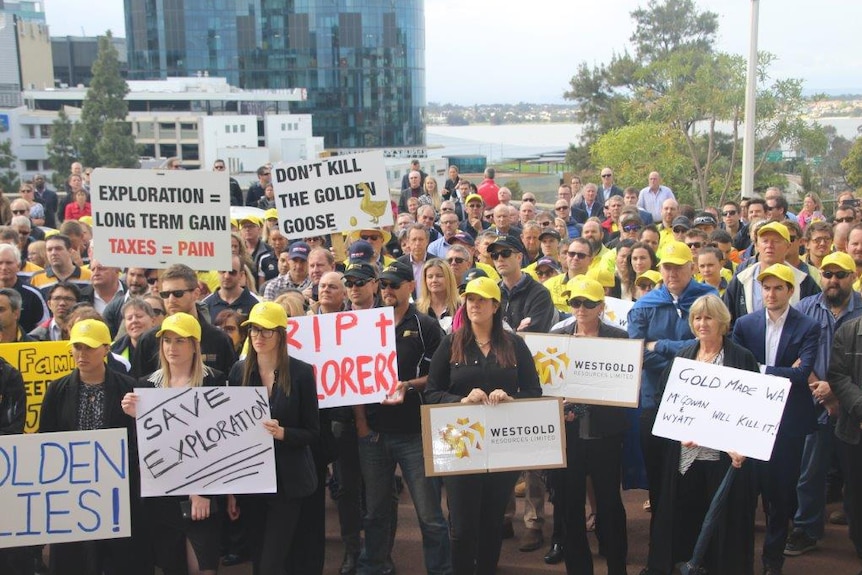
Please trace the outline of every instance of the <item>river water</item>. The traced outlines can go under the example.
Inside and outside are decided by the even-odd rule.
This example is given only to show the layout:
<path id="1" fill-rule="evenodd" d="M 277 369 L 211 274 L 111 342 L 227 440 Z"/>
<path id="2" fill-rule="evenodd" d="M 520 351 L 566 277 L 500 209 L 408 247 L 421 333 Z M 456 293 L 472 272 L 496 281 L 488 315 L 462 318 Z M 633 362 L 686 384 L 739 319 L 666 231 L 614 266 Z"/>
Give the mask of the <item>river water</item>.
<path id="1" fill-rule="evenodd" d="M 457 155 L 484 155 L 492 162 L 504 159 L 533 156 L 543 153 L 565 151 L 571 143 L 578 142 L 582 129 L 582 124 L 532 124 L 445 126 L 427 126 L 427 142 L 430 156 Z M 819 124 L 835 126 L 838 135 L 851 139 L 857 136 L 857 130 L 862 124 L 862 118 L 819 118 Z M 730 133 L 730 125 L 724 127 Z"/>

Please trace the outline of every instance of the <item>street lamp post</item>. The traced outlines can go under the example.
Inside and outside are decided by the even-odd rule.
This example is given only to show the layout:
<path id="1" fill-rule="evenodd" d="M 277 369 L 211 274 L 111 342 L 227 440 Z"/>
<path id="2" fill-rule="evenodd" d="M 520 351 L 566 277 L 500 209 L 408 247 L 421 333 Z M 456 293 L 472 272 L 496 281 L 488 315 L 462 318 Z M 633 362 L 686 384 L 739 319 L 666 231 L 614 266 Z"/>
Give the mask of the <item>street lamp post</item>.
<path id="1" fill-rule="evenodd" d="M 754 197 L 754 167 L 756 112 L 756 97 L 758 56 L 757 45 L 759 0 L 751 0 L 750 31 L 750 40 L 747 70 L 745 105 L 744 139 L 743 141 L 741 194 L 744 199 Z"/>

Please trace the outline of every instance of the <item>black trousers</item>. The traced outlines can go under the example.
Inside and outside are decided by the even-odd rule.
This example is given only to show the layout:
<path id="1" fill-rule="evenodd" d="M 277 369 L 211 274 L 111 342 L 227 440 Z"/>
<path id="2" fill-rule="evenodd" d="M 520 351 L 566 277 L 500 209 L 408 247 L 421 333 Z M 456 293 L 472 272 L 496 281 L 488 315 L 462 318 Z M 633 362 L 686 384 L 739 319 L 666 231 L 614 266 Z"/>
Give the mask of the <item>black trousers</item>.
<path id="1" fill-rule="evenodd" d="M 624 575 L 626 571 L 627 537 L 626 515 L 620 492 L 622 448 L 622 436 L 586 440 L 578 438 L 575 432 L 567 436 L 567 468 L 563 470 L 566 485 L 561 493 L 565 516 L 563 534 L 563 547 L 567 573 L 581 575 L 593 575 L 592 553 L 588 541 L 585 523 L 586 484 L 587 476 L 591 477 L 596 498 L 596 528 L 598 537 L 603 543 L 603 551 L 607 561 L 609 575 Z"/>
<path id="2" fill-rule="evenodd" d="M 651 408 L 642 410 L 640 421 L 641 447 L 643 455 L 648 483 L 649 500 L 653 507 L 659 504 L 661 493 L 661 487 L 664 464 L 663 457 L 663 439 L 652 435 L 652 430 L 657 413 L 657 408 Z M 655 516 L 653 513 L 650 517 L 650 531 L 653 526 Z"/>
<path id="3" fill-rule="evenodd" d="M 862 559 L 862 443 L 854 445 L 838 440 L 838 446 L 845 483 L 844 505 L 848 513 L 849 535 L 858 556 Z"/>
<path id="4" fill-rule="evenodd" d="M 241 512 L 247 519 L 246 523 L 251 549 L 254 575 L 277 575 L 282 573 L 287 562 L 297 528 L 304 498 L 290 498 L 276 495 L 274 496 L 255 496 L 241 497 L 239 503 Z"/>
<path id="5" fill-rule="evenodd" d="M 520 472 L 485 473 L 445 477 L 443 481 L 446 489 L 451 528 L 451 546 L 453 570 L 454 575 L 491 575 L 496 572 L 502 541 L 503 518 L 508 501 Z"/>
<path id="6" fill-rule="evenodd" d="M 326 483 L 326 467 L 318 468 L 318 487 L 316 491 L 302 500 L 298 526 L 287 560 L 286 575 L 321 575 L 323 571 L 325 558 L 325 505 Z"/>
<path id="7" fill-rule="evenodd" d="M 789 532 L 789 527 L 796 512 L 798 503 L 796 487 L 799 480 L 805 437 L 789 437 L 779 434 L 776 439 L 771 458 L 768 462 L 757 462 L 758 480 L 765 509 L 767 525 L 763 548 L 763 566 L 782 567 L 784 560 L 783 553 Z"/>

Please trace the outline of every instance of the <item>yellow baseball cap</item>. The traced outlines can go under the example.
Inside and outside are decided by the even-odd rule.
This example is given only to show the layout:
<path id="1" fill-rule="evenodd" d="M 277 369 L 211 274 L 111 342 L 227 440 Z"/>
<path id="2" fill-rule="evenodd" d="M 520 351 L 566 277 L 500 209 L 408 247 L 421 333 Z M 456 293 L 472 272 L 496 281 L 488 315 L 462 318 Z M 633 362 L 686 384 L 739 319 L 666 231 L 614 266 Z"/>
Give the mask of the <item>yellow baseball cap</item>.
<path id="1" fill-rule="evenodd" d="M 795 286 L 795 278 L 792 269 L 787 265 L 780 263 L 776 263 L 761 271 L 757 278 L 761 282 L 768 276 L 773 276 L 787 283 L 792 286 Z"/>
<path id="2" fill-rule="evenodd" d="M 658 257 L 661 264 L 667 263 L 674 265 L 683 265 L 692 262 L 693 258 L 691 250 L 685 243 L 677 241 L 673 241 L 665 244 L 659 251 Z"/>
<path id="3" fill-rule="evenodd" d="M 654 270 L 647 270 L 638 276 L 635 281 L 635 285 L 641 285 L 644 281 L 648 281 L 653 283 L 657 285 L 663 281 L 661 275 L 658 271 Z"/>
<path id="4" fill-rule="evenodd" d="M 486 299 L 491 299 L 500 302 L 501 300 L 501 290 L 497 283 L 487 277 L 477 277 L 467 283 L 463 295 L 474 294 Z"/>
<path id="5" fill-rule="evenodd" d="M 109 330 L 107 326 L 104 322 L 94 319 L 85 319 L 74 324 L 70 332 L 70 336 L 69 345 L 81 343 L 91 348 L 97 348 L 103 345 L 111 346 L 111 338 Z"/>
<path id="6" fill-rule="evenodd" d="M 603 285 L 586 275 L 579 275 L 569 280 L 563 294 L 568 302 L 576 298 L 583 298 L 595 302 L 603 302 L 605 297 Z"/>
<path id="7" fill-rule="evenodd" d="M 480 195 L 476 193 L 473 193 L 468 195 L 464 201 L 465 205 L 471 202 L 472 201 L 478 201 L 484 204 L 484 200 L 481 195 Z"/>
<path id="8" fill-rule="evenodd" d="M 240 228 L 244 222 L 249 222 L 261 228 L 264 222 L 258 216 L 249 214 L 240 218 L 238 221 Z"/>
<path id="9" fill-rule="evenodd" d="M 610 288 L 614 287 L 615 283 L 614 273 L 612 272 L 603 265 L 599 265 L 589 269 L 586 274 L 586 277 L 598 282 L 603 288 Z"/>
<path id="10" fill-rule="evenodd" d="M 820 268 L 822 270 L 830 265 L 834 265 L 848 272 L 856 273 L 856 267 L 855 262 L 851 256 L 845 252 L 839 252 L 834 252 L 829 254 L 823 258 Z"/>
<path id="11" fill-rule="evenodd" d="M 78 220 L 79 222 L 84 223 L 92 227 L 93 225 L 93 220 L 92 216 L 81 216 Z"/>
<path id="12" fill-rule="evenodd" d="M 274 302 L 261 302 L 254 305 L 250 312 L 248 320 L 242 323 L 242 326 L 253 325 L 266 329 L 287 328 L 287 316 L 286 312 L 282 306 Z"/>
<path id="13" fill-rule="evenodd" d="M 160 337 L 166 332 L 172 332 L 181 337 L 191 337 L 198 341 L 201 341 L 201 329 L 200 324 L 196 318 L 186 313 L 180 312 L 164 318 L 160 330 L 156 333 L 156 337 Z"/>
<path id="14" fill-rule="evenodd" d="M 264 219 L 267 220 L 274 219 L 278 220 L 278 213 L 276 208 L 270 208 L 265 211 L 264 215 Z"/>
<path id="15" fill-rule="evenodd" d="M 765 233 L 769 232 L 773 232 L 779 234 L 785 241 L 790 242 L 790 235 L 788 230 L 786 226 L 782 223 L 773 221 L 766 224 L 760 227 L 757 231 L 757 237 L 759 237 Z"/>

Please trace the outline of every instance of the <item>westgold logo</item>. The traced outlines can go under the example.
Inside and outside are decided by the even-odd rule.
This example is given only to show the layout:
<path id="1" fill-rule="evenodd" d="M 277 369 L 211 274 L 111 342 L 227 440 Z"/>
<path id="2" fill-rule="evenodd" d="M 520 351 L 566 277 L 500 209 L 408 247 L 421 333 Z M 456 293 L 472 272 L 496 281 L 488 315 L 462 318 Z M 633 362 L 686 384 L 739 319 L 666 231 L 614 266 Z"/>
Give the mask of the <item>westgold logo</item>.
<path id="1" fill-rule="evenodd" d="M 570 361 L 569 357 L 564 351 L 554 347 L 549 347 L 542 351 L 538 351 L 534 356 L 534 362 L 539 375 L 541 385 L 551 385 L 556 381 L 558 382 L 562 380 L 566 369 L 568 368 Z"/>
<path id="2" fill-rule="evenodd" d="M 475 422 L 471 424 L 469 418 L 458 418 L 455 424 L 448 424 L 440 432 L 440 436 L 457 458 L 466 458 L 470 456 L 470 448 L 477 450 L 482 450 L 482 441 L 485 436 L 485 430 L 483 425 L 479 422 Z"/>

